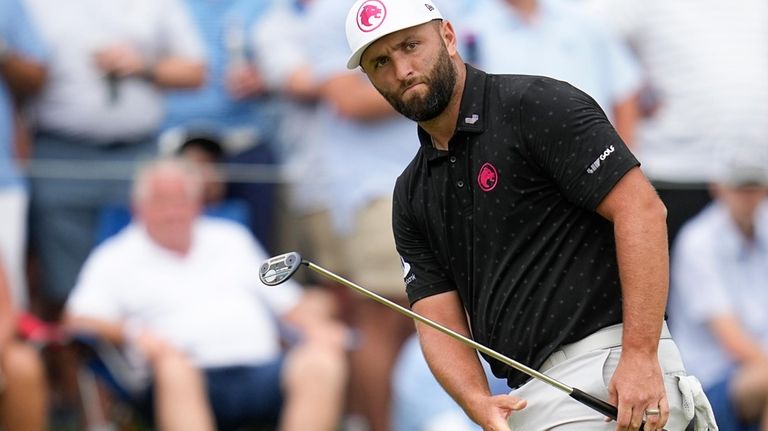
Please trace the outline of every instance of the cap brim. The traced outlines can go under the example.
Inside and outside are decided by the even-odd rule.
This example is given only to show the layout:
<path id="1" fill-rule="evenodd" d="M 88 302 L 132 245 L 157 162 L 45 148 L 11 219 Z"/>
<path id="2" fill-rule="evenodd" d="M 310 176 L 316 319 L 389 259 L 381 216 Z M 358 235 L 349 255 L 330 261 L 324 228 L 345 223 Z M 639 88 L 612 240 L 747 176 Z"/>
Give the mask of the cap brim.
<path id="1" fill-rule="evenodd" d="M 417 20 L 403 27 L 399 27 L 385 33 L 380 34 L 377 38 L 358 48 L 350 57 L 347 63 L 347 69 L 353 70 L 361 66 L 361 59 L 363 54 L 368 47 L 380 39 L 393 33 L 410 28 L 425 24 L 437 20 L 441 20 L 445 19 L 441 17 L 434 17 L 427 20 Z"/>
<path id="2" fill-rule="evenodd" d="M 347 65 L 347 69 L 353 70 L 359 67 L 361 62 L 361 58 L 365 50 L 378 39 L 377 39 L 361 47 L 352 54 L 348 60 Z"/>

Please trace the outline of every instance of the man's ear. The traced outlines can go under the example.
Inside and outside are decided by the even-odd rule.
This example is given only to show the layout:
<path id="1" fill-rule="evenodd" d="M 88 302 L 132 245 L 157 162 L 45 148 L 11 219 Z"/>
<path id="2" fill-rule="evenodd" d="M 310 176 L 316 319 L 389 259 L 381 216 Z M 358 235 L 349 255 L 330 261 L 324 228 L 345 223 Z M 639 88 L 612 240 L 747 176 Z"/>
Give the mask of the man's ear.
<path id="1" fill-rule="evenodd" d="M 452 56 L 457 53 L 457 39 L 456 34 L 452 25 L 450 21 L 444 20 L 440 23 L 440 33 L 448 52 Z"/>

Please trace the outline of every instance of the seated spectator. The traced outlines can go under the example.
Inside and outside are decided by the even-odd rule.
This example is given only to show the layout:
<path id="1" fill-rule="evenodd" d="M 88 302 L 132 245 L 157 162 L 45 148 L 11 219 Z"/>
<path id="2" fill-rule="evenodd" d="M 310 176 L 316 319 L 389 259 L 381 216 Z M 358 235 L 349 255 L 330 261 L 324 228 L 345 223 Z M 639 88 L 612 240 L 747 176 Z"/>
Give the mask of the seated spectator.
<path id="1" fill-rule="evenodd" d="M 217 137 L 204 135 L 191 135 L 177 140 L 160 140 L 160 154 L 172 154 L 189 161 L 196 165 L 204 179 L 203 195 L 204 214 L 208 216 L 226 218 L 248 226 L 250 218 L 250 207 L 243 199 L 227 197 L 227 185 L 224 179 L 225 173 L 221 171 L 219 164 L 225 159 L 225 151 Z M 98 227 L 97 238 L 100 242 L 117 233 L 131 222 L 131 211 L 127 205 L 108 205 L 100 212 Z"/>
<path id="2" fill-rule="evenodd" d="M 43 364 L 39 354 L 34 348 L 16 339 L 14 332 L 15 328 L 16 313 L 12 303 L 10 287 L 3 266 L 0 261 L 0 423 L 4 431 L 42 431 L 46 429 L 47 386 Z"/>
<path id="3" fill-rule="evenodd" d="M 227 220 L 202 217 L 203 181 L 195 168 L 179 160 L 160 160 L 141 170 L 135 180 L 132 197 L 135 219 L 130 226 L 95 249 L 85 265 L 66 308 L 65 323 L 72 330 L 96 334 L 122 345 L 146 359 L 154 377 L 154 383 L 142 399 L 153 397 L 157 421 L 162 430 L 213 430 L 212 416 L 219 430 L 235 430 L 247 423 L 279 421 L 281 430 L 334 430 L 339 418 L 346 375 L 341 328 L 315 309 L 298 285 L 290 284 L 272 290 L 259 282 L 258 269 L 267 256 L 246 228 Z M 278 323 L 290 325 L 299 331 L 300 339 L 285 352 L 281 351 Z"/>
<path id="4" fill-rule="evenodd" d="M 714 410 L 720 429 L 737 431 L 746 430 L 768 429 L 768 297 L 768 187 L 767 165 L 751 161 L 730 166 L 727 173 L 711 186 L 713 202 L 683 227 L 673 248 L 672 265 L 672 285 L 669 310 L 671 329 L 678 342 L 687 368 L 700 379 Z"/>

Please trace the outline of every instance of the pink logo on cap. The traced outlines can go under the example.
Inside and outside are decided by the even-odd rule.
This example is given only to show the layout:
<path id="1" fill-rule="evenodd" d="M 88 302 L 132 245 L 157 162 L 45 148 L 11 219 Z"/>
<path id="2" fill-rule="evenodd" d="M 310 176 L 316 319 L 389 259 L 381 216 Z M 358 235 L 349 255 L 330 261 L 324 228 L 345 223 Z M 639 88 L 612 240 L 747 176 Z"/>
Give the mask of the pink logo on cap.
<path id="1" fill-rule="evenodd" d="M 380 0 L 368 0 L 361 5 L 357 15 L 357 24 L 360 30 L 364 32 L 370 32 L 380 27 L 386 17 L 386 7 Z"/>
<path id="2" fill-rule="evenodd" d="M 498 174 L 496 168 L 490 163 L 486 162 L 480 169 L 477 180 L 480 187 L 483 191 L 488 192 L 494 189 L 498 182 Z"/>

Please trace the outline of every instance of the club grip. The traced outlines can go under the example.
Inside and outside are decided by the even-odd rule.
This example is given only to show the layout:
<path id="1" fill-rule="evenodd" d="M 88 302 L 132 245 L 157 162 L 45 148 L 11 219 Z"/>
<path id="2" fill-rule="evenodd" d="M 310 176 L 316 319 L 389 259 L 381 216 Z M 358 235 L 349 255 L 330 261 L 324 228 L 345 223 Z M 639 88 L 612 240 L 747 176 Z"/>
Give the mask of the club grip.
<path id="1" fill-rule="evenodd" d="M 585 405 L 588 406 L 614 420 L 617 419 L 618 412 L 616 407 L 606 402 L 591 395 L 576 388 L 572 388 L 571 397 Z M 639 431 L 643 431 L 644 427 L 644 422 L 640 425 Z"/>
<path id="2" fill-rule="evenodd" d="M 606 402 L 580 390 L 576 388 L 572 388 L 571 397 L 576 400 L 586 405 L 612 419 L 616 421 L 618 412 L 616 407 Z"/>

